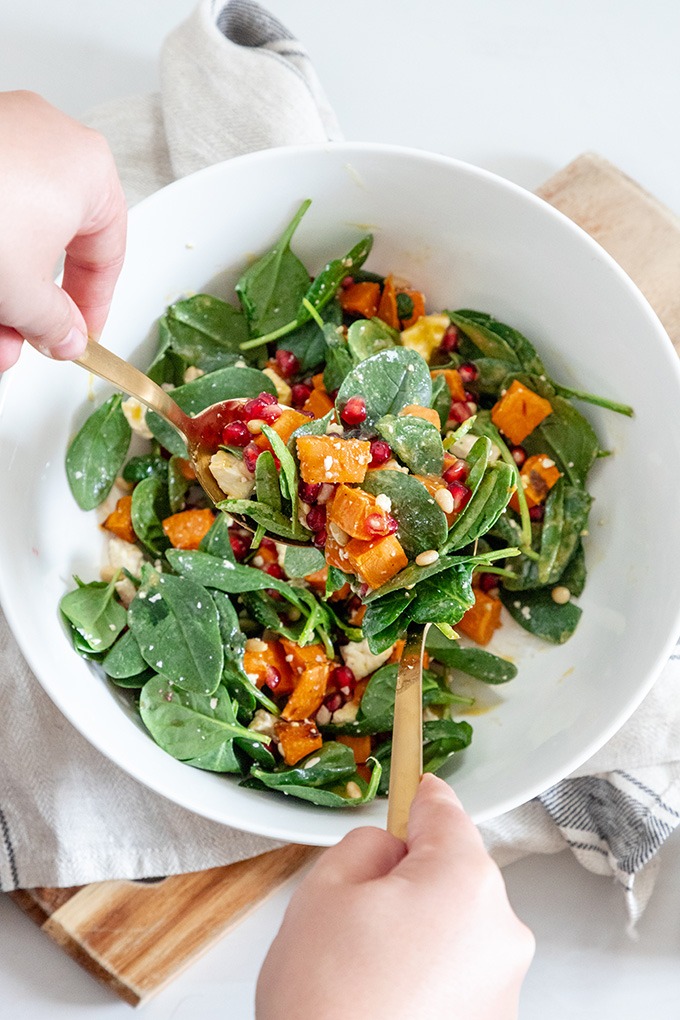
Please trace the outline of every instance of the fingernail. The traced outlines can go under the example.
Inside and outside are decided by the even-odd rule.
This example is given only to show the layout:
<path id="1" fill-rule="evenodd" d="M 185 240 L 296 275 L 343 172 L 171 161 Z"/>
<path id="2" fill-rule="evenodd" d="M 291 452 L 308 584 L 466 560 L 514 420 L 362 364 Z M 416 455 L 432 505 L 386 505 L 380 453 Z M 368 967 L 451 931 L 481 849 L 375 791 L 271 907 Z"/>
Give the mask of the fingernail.
<path id="1" fill-rule="evenodd" d="M 85 350 L 87 339 L 84 333 L 76 327 L 72 327 L 66 336 L 58 342 L 47 347 L 42 346 L 38 349 L 47 356 L 57 360 L 69 360 L 80 356 Z"/>

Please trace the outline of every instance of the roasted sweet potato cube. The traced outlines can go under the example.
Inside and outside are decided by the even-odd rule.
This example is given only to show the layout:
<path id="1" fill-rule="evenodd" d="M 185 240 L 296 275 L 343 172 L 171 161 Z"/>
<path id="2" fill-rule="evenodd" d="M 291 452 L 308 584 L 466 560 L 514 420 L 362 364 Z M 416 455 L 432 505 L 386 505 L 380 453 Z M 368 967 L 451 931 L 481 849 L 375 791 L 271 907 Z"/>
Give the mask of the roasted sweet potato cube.
<path id="1" fill-rule="evenodd" d="M 412 416 L 421 418 L 433 424 L 438 431 L 441 431 L 441 421 L 438 412 L 432 408 L 426 407 L 416 404 L 406 405 L 406 406 L 399 411 L 399 416 Z"/>
<path id="2" fill-rule="evenodd" d="M 359 282 L 353 284 L 349 287 L 341 289 L 338 294 L 338 299 L 344 312 L 370 319 L 377 315 L 381 294 L 380 284 L 375 282 Z"/>
<path id="3" fill-rule="evenodd" d="M 324 417 L 334 406 L 333 402 L 325 390 L 326 389 L 314 388 L 303 406 L 303 411 L 310 413 L 317 419 Z"/>
<path id="4" fill-rule="evenodd" d="M 320 732 L 315 723 L 308 721 L 300 722 L 278 722 L 276 729 L 276 737 L 280 744 L 284 760 L 289 765 L 293 765 L 322 746 L 323 742 Z"/>
<path id="5" fill-rule="evenodd" d="M 286 408 L 281 414 L 271 425 L 272 430 L 277 433 L 284 443 L 287 443 L 294 431 L 303 424 L 308 424 L 309 420 L 308 416 L 291 408 Z M 264 434 L 259 434 L 254 439 L 255 444 L 262 450 L 272 450 L 271 444 L 268 439 Z"/>
<path id="6" fill-rule="evenodd" d="M 356 764 L 364 764 L 371 755 L 372 745 L 371 736 L 359 736 L 359 737 L 339 735 L 335 738 L 337 742 L 347 746 L 352 750 Z"/>
<path id="7" fill-rule="evenodd" d="M 527 503 L 530 508 L 544 502 L 548 495 L 550 490 L 562 475 L 552 459 L 546 454 L 539 454 L 527 458 L 521 470 L 520 475 Z M 513 493 L 509 506 L 519 513 L 519 504 L 517 493 Z"/>
<path id="8" fill-rule="evenodd" d="M 296 721 L 312 718 L 321 706 L 325 695 L 332 664 L 327 658 L 325 661 L 308 666 L 297 678 L 295 687 L 282 712 L 282 718 L 288 721 Z"/>
<path id="9" fill-rule="evenodd" d="M 473 607 L 468 610 L 456 626 L 456 629 L 479 645 L 487 645 L 490 641 L 494 632 L 501 624 L 500 618 L 502 605 L 499 599 L 491 597 L 479 589 L 474 589 L 475 603 Z"/>
<path id="10" fill-rule="evenodd" d="M 320 643 L 302 646 L 283 636 L 280 640 L 287 661 L 296 676 L 309 667 L 328 661 L 324 646 Z"/>
<path id="11" fill-rule="evenodd" d="M 244 655 L 244 670 L 249 679 L 259 688 L 266 684 L 276 696 L 290 694 L 293 690 L 295 685 L 293 665 L 286 659 L 286 652 L 280 640 L 275 638 L 264 639 L 254 638 L 247 640 Z"/>
<path id="12" fill-rule="evenodd" d="M 444 377 L 453 400 L 460 401 L 465 400 L 465 388 L 459 373 L 456 369 L 434 369 L 429 373 L 433 379 L 440 375 Z"/>
<path id="13" fill-rule="evenodd" d="M 356 439 L 344 439 L 337 436 L 301 436 L 296 441 L 301 474 L 304 481 L 311 484 L 322 483 L 359 483 L 363 481 L 371 458 L 370 442 Z"/>
<path id="14" fill-rule="evenodd" d="M 350 565 L 358 577 L 374 589 L 379 587 L 389 580 L 408 564 L 408 559 L 396 535 L 389 535 L 369 541 L 365 541 L 358 539 L 352 539 L 345 548 Z"/>
<path id="15" fill-rule="evenodd" d="M 516 380 L 513 381 L 504 394 L 491 410 L 491 420 L 503 434 L 508 437 L 513 444 L 519 444 L 547 417 L 553 412 L 550 402 Z"/>
<path id="16" fill-rule="evenodd" d="M 132 496 L 126 495 L 119 498 L 114 509 L 107 517 L 102 524 L 102 527 L 124 541 L 131 543 L 136 542 L 136 535 L 133 528 L 131 514 Z"/>
<path id="17" fill-rule="evenodd" d="M 198 550 L 200 543 L 212 526 L 216 515 L 209 509 L 189 509 L 170 516 L 162 521 L 163 530 L 174 548 L 189 550 Z"/>
<path id="18" fill-rule="evenodd" d="M 360 489 L 341 484 L 335 494 L 328 518 L 351 537 L 368 540 L 388 531 L 389 514 L 377 504 L 376 497 Z"/>

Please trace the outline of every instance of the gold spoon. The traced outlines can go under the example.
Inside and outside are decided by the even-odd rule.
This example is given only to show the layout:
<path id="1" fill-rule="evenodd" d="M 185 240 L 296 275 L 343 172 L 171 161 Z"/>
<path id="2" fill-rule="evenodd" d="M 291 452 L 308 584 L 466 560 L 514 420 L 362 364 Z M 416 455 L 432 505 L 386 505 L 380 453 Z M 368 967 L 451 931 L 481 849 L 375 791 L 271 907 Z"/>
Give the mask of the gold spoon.
<path id="1" fill-rule="evenodd" d="M 215 420 L 215 413 L 221 404 L 213 405 L 193 417 L 186 414 L 167 392 L 136 368 L 96 342 L 88 340 L 86 350 L 76 363 L 90 372 L 114 384 L 117 388 L 133 397 L 158 414 L 178 431 L 186 442 L 189 457 L 200 485 L 214 504 L 223 500 L 227 497 L 218 485 L 210 469 L 210 459 L 218 448 L 217 444 L 206 441 L 207 426 Z M 238 523 L 254 530 L 239 518 Z"/>
<path id="2" fill-rule="evenodd" d="M 398 671 L 395 698 L 393 733 L 388 801 L 387 830 L 402 840 L 406 840 L 409 811 L 423 772 L 422 736 L 422 676 L 425 639 L 429 625 L 408 628 L 405 644 Z"/>

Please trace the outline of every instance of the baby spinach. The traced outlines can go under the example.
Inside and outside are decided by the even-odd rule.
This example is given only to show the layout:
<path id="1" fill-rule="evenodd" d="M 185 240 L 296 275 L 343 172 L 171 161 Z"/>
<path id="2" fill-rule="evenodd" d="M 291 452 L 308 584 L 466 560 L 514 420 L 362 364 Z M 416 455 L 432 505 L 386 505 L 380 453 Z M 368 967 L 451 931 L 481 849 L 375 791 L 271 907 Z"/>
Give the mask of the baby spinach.
<path id="1" fill-rule="evenodd" d="M 283 789 L 289 786 L 304 786 L 316 788 L 351 779 L 357 770 L 353 753 L 347 745 L 328 740 L 322 747 L 308 755 L 294 766 L 282 766 L 270 772 L 270 782 L 265 781 L 270 787 Z M 259 771 L 253 769 L 251 774 L 259 776 Z"/>
<path id="2" fill-rule="evenodd" d="M 560 468 L 574 484 L 584 486 L 589 471 L 600 451 L 599 441 L 589 422 L 565 399 L 555 395 L 551 400 L 553 411 L 536 429 L 532 437 L 534 444 L 542 445 L 543 451 L 552 453 Z"/>
<path id="3" fill-rule="evenodd" d="M 73 639 L 80 653 L 92 657 L 98 657 L 112 645 L 126 625 L 126 611 L 117 599 L 115 589 L 117 575 L 109 583 L 97 581 L 84 583 L 76 577 L 77 588 L 63 596 L 59 605 L 62 616 L 71 630 Z"/>
<path id="4" fill-rule="evenodd" d="M 212 695 L 220 682 L 224 661 L 224 653 L 216 607 L 208 591 L 196 581 L 186 577 L 151 572 L 128 608 L 128 623 L 138 643 L 143 659 L 175 686 L 185 691 L 203 695 Z"/>
<path id="5" fill-rule="evenodd" d="M 474 597 L 471 585 L 471 568 L 459 564 L 433 578 L 427 579 L 421 582 L 417 589 L 417 597 L 410 606 L 409 622 L 424 624 L 431 623 L 447 623 L 452 626 L 459 622 L 466 611 L 474 605 Z"/>
<path id="6" fill-rule="evenodd" d="M 301 371 L 315 370 L 324 363 L 328 355 L 328 336 L 336 329 L 342 325 L 342 309 L 337 301 L 333 299 L 323 310 L 317 309 L 317 315 L 322 318 L 324 325 L 322 330 L 314 319 L 308 319 L 278 341 L 277 348 L 289 351 L 297 357 Z"/>
<path id="7" fill-rule="evenodd" d="M 431 658 L 447 666 L 457 669 L 466 674 L 489 684 L 502 684 L 514 679 L 517 674 L 517 667 L 512 663 L 481 648 L 475 647 L 462 647 L 459 642 L 445 637 L 437 628 L 430 628 L 426 638 L 426 648 Z"/>
<path id="8" fill-rule="evenodd" d="M 298 540 L 301 534 L 306 535 L 307 533 L 298 522 L 294 522 L 291 518 L 275 510 L 267 504 L 255 500 L 237 499 L 227 499 L 217 504 L 217 508 L 231 514 L 248 516 L 268 533 L 276 535 L 284 539 Z"/>
<path id="9" fill-rule="evenodd" d="M 445 718 L 440 720 L 432 720 L 423 724 L 423 771 L 428 772 L 436 772 L 454 755 L 470 745 L 473 731 L 469 723 Z M 376 760 L 380 762 L 383 770 L 378 795 L 387 795 L 389 787 L 392 745 L 392 740 L 388 739 L 379 746 L 375 753 Z"/>
<path id="10" fill-rule="evenodd" d="M 163 457 L 158 454 L 146 454 L 133 457 L 125 464 L 121 474 L 125 481 L 135 484 L 150 476 L 165 477 L 167 470 L 168 461 Z"/>
<path id="11" fill-rule="evenodd" d="M 154 475 L 144 479 L 136 485 L 132 493 L 131 514 L 133 529 L 139 540 L 153 556 L 159 556 L 169 547 L 170 541 L 163 530 L 162 522 L 170 513 L 170 507 L 167 484 Z"/>
<path id="12" fill-rule="evenodd" d="M 582 488 L 569 485 L 561 477 L 551 491 L 545 505 L 545 515 L 541 535 L 540 556 L 537 566 L 538 583 L 542 585 L 554 584 L 561 576 L 574 552 L 587 523 L 591 500 L 590 496 Z"/>
<path id="13" fill-rule="evenodd" d="M 251 767 L 251 780 L 243 781 L 242 786 L 274 790 L 303 799 L 323 807 L 342 807 L 357 808 L 375 799 L 380 781 L 381 765 L 374 760 L 372 773 L 368 784 L 356 771 L 348 777 L 325 786 L 311 786 L 286 775 L 286 770 L 270 772 L 256 766 Z M 316 756 L 322 753 L 320 749 Z"/>
<path id="14" fill-rule="evenodd" d="M 554 644 L 562 644 L 572 635 L 579 621 L 582 610 L 570 601 L 565 604 L 558 604 L 552 598 L 550 589 L 544 588 L 526 591 L 512 591 L 501 588 L 499 592 L 502 603 L 516 622 L 526 630 L 544 640 Z"/>
<path id="15" fill-rule="evenodd" d="M 237 773 L 242 770 L 234 746 L 235 738 L 247 743 L 266 742 L 270 739 L 244 727 L 237 722 L 230 694 L 224 686 L 217 686 L 210 696 L 180 689 L 172 685 L 163 677 L 154 677 L 143 687 L 140 698 L 140 714 L 145 725 L 160 747 L 175 758 L 200 768 L 212 771 Z"/>
<path id="16" fill-rule="evenodd" d="M 348 373 L 352 370 L 354 363 L 353 357 L 343 336 L 339 334 L 336 326 L 324 328 L 327 346 L 323 376 L 324 386 L 328 393 L 333 393 L 339 389 Z"/>
<path id="17" fill-rule="evenodd" d="M 436 411 L 439 417 L 442 428 L 446 426 L 450 414 L 452 403 L 452 397 L 446 379 L 442 374 L 434 378 L 432 382 L 432 396 L 430 405 L 432 409 Z"/>
<path id="18" fill-rule="evenodd" d="M 257 337 L 272 333 L 296 318 L 301 302 L 309 287 L 309 274 L 303 263 L 291 250 L 290 244 L 295 231 L 311 203 L 307 199 L 301 205 L 274 247 L 247 268 L 236 284 L 236 290 L 248 321 L 250 336 Z M 242 349 L 249 347 L 246 341 Z"/>
<path id="19" fill-rule="evenodd" d="M 277 512 L 281 511 L 282 504 L 279 478 L 273 454 L 266 449 L 259 456 L 256 462 L 256 468 L 255 475 L 257 500 L 269 506 Z"/>
<path id="20" fill-rule="evenodd" d="M 444 450 L 440 433 L 430 421 L 411 415 L 394 416 L 386 415 L 375 424 L 379 434 L 390 446 L 397 457 L 415 474 L 430 474 L 441 475 L 444 461 Z"/>
<path id="21" fill-rule="evenodd" d="M 413 404 L 429 407 L 432 397 L 432 382 L 427 364 L 419 354 L 409 349 L 400 347 L 382 351 L 368 358 L 355 367 L 344 379 L 336 399 L 336 408 L 340 414 L 348 400 L 354 396 L 361 396 L 365 400 L 367 415 L 365 427 L 374 427 L 378 420 L 388 414 L 398 414 L 406 405 Z"/>
<path id="22" fill-rule="evenodd" d="M 355 363 L 363 361 L 382 350 L 393 348 L 399 345 L 399 332 L 390 327 L 380 319 L 374 318 L 370 319 L 358 319 L 349 326 L 347 334 L 347 346 L 353 357 Z"/>
<path id="23" fill-rule="evenodd" d="M 166 473 L 169 505 L 172 513 L 176 513 L 180 511 L 184 508 L 186 494 L 191 485 L 191 481 L 186 477 L 185 469 L 186 465 L 186 459 L 173 455 L 167 463 L 166 468 Z"/>
<path id="24" fill-rule="evenodd" d="M 248 325 L 244 314 L 232 305 L 212 295 L 199 294 L 176 302 L 168 307 L 164 319 L 164 325 L 167 332 L 167 348 L 182 358 L 187 365 L 195 366 L 208 373 L 216 370 L 241 357 L 240 344 L 248 339 Z"/>
<path id="25" fill-rule="evenodd" d="M 419 553 L 433 549 L 437 550 L 443 546 L 446 539 L 448 529 L 446 517 L 441 509 L 422 484 L 412 475 L 386 469 L 368 474 L 362 484 L 364 490 L 374 495 L 385 494 L 390 498 L 392 505 L 390 512 L 399 524 L 398 537 L 408 557 L 413 560 Z"/>
<path id="26" fill-rule="evenodd" d="M 303 578 L 318 571 L 323 569 L 326 565 L 325 557 L 322 551 L 313 547 L 305 547 L 287 546 L 284 555 L 284 569 L 289 578 Z"/>
<path id="27" fill-rule="evenodd" d="M 128 629 L 119 636 L 102 661 L 102 667 L 108 676 L 115 680 L 133 678 L 147 671 L 147 664 L 142 655 L 137 641 L 133 633 Z"/>
<path id="28" fill-rule="evenodd" d="M 229 519 L 226 514 L 220 513 L 216 517 L 210 529 L 201 541 L 198 550 L 219 559 L 229 561 L 235 565 L 235 559 L 231 543 L 229 529 Z"/>
<path id="29" fill-rule="evenodd" d="M 84 510 L 92 510 L 106 498 L 119 474 L 130 444 L 131 428 L 122 410 L 122 393 L 113 395 L 87 419 L 69 445 L 66 457 L 66 473 L 71 491 L 79 507 Z"/>
<path id="30" fill-rule="evenodd" d="M 515 473 L 511 467 L 499 460 L 487 470 L 475 493 L 453 524 L 449 532 L 446 548 L 452 551 L 470 544 L 489 531 L 507 505 L 512 493 Z"/>

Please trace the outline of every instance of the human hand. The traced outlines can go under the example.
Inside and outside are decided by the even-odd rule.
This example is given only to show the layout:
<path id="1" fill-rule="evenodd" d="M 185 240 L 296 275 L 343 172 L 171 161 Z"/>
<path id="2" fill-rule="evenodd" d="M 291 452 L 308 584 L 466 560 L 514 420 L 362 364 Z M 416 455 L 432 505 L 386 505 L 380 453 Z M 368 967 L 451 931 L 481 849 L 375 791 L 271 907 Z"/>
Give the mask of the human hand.
<path id="1" fill-rule="evenodd" d="M 446 783 L 432 775 L 424 775 L 412 807 L 406 844 L 380 829 L 369 827 L 354 829 L 339 844 L 324 853 L 294 895 L 259 975 L 256 1003 L 257 1019 L 335 1020 L 355 1013 L 378 1020 L 412 1020 L 417 1017 L 509 1020 L 516 1017 L 521 984 L 533 956 L 534 942 L 531 932 L 517 918 L 509 905 L 500 871 L 488 855 L 477 830 Z"/>
<path id="2" fill-rule="evenodd" d="M 34 93 L 21 91 L 0 93 L 0 354 L 0 372 L 16 362 L 24 338 L 49 356 L 62 360 L 79 356 L 84 349 L 87 335 L 98 336 L 104 324 L 125 253 L 126 204 L 110 150 L 102 136 L 55 109 Z M 62 288 L 54 284 L 54 270 L 66 250 Z"/>

